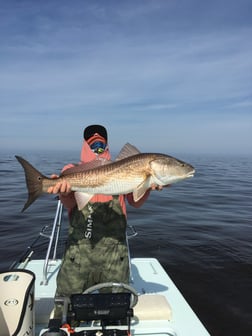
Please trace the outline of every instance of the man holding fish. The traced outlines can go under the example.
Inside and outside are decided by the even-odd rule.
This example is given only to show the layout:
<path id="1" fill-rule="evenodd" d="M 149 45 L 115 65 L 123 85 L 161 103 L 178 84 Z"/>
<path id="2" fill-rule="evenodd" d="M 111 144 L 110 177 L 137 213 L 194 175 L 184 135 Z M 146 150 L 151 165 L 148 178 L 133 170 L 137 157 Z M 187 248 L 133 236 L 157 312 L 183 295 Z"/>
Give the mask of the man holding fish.
<path id="1" fill-rule="evenodd" d="M 129 283 L 129 261 L 126 237 L 126 227 L 127 223 L 125 198 L 133 207 L 139 207 L 145 202 L 149 195 L 151 190 L 160 189 L 164 186 L 172 184 L 191 177 L 194 175 L 195 170 L 191 165 L 166 154 L 150 153 L 141 153 L 132 145 L 126 144 L 119 154 L 115 162 L 112 162 L 108 146 L 108 138 L 106 129 L 100 125 L 90 125 L 84 131 L 84 140 L 81 152 L 81 161 L 79 165 L 68 164 L 59 176 L 54 175 L 50 178 L 43 175 L 27 161 L 19 156 L 15 156 L 24 169 L 28 191 L 28 199 L 22 211 L 26 209 L 44 192 L 60 195 L 60 199 L 69 212 L 69 235 L 65 253 L 57 279 L 57 287 L 56 296 L 67 297 L 75 293 L 81 293 L 86 289 L 98 283 L 109 282 Z"/>
<path id="2" fill-rule="evenodd" d="M 60 194 L 60 198 L 64 206 L 68 209 L 69 215 L 69 233 L 67 245 L 61 268 L 57 278 L 57 291 L 56 296 L 69 296 L 74 293 L 80 293 L 89 287 L 101 282 L 118 282 L 129 283 L 129 267 L 128 252 L 126 240 L 126 227 L 127 223 L 125 197 L 129 204 L 135 207 L 141 206 L 148 197 L 151 189 L 147 189 L 144 194 L 138 201 L 134 201 L 132 193 L 125 195 L 112 195 L 96 194 L 85 204 L 83 208 L 79 209 L 76 203 L 75 194 L 71 189 L 71 185 L 66 179 L 47 189 L 49 193 Z M 87 165 L 88 169 L 104 164 L 111 159 L 111 157 L 108 146 L 107 130 L 102 125 L 90 125 L 84 131 L 84 140 L 81 152 L 81 165 Z M 153 183 L 151 187 L 153 189 L 162 189 L 162 187 Z M 63 168 L 63 171 L 73 167 L 71 164 Z"/>

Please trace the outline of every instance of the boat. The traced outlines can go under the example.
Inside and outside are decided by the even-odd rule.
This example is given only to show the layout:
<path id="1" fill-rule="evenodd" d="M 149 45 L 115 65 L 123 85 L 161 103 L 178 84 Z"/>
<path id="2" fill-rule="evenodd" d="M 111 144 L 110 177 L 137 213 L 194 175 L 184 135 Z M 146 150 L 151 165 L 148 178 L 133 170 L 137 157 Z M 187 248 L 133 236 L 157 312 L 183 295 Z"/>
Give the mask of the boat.
<path id="1" fill-rule="evenodd" d="M 88 289 L 83 293 L 71 295 L 71 299 L 57 298 L 57 303 L 62 309 L 62 318 L 56 318 L 53 311 L 55 300 L 56 278 L 62 259 L 56 258 L 62 223 L 62 203 L 58 200 L 54 219 L 50 225 L 43 227 L 35 241 L 30 245 L 22 256 L 7 271 L 0 273 L 0 336 L 56 336 L 60 335 L 65 336 L 71 335 L 88 336 L 156 336 L 186 336 L 190 335 L 197 336 L 209 336 L 209 333 L 157 259 L 153 258 L 130 258 L 130 284 L 116 283 L 103 283 Z M 48 239 L 48 246 L 44 259 L 33 259 L 35 242 L 41 237 Z M 72 318 L 82 321 L 78 327 L 71 326 Z M 131 231 L 128 235 L 128 240 L 137 234 L 132 226 Z"/>

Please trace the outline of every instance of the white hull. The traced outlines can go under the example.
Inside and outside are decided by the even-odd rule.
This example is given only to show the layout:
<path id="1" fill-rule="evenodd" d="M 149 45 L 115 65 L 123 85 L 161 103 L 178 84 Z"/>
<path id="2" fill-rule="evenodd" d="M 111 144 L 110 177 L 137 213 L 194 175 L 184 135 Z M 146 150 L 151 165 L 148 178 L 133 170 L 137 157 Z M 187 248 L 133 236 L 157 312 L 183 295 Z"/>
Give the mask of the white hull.
<path id="1" fill-rule="evenodd" d="M 131 335 L 155 335 L 186 336 L 190 335 L 197 336 L 209 336 L 209 334 L 168 275 L 157 260 L 152 258 L 136 258 L 132 260 L 132 281 L 131 286 L 135 288 L 139 295 L 139 301 L 134 310 L 135 315 L 132 320 Z M 28 269 L 36 274 L 35 299 L 35 311 L 36 335 L 42 335 L 48 325 L 49 317 L 53 307 L 53 303 L 56 286 L 56 275 L 61 261 L 54 261 L 49 264 L 48 280 L 48 284 L 43 284 L 43 260 L 35 260 L 28 263 Z M 96 325 L 87 329 L 97 329 Z M 78 327 L 75 331 L 80 331 L 82 327 Z"/>
<path id="2" fill-rule="evenodd" d="M 33 253 L 32 243 L 25 254 L 12 270 L 0 274 L 0 336 L 46 336 L 71 335 L 66 329 L 62 328 L 60 333 L 48 331 L 48 324 L 52 315 L 56 285 L 56 279 L 61 261 L 55 258 L 58 244 L 62 213 L 62 205 L 58 202 L 56 213 L 50 236 L 44 232 L 47 226 L 42 229 L 39 236 L 49 238 L 48 248 L 45 259 L 37 260 L 30 260 Z M 86 336 L 93 336 L 102 335 L 101 331 L 106 331 L 103 336 L 131 336 L 156 336 L 189 336 L 209 336 L 209 334 L 171 279 L 157 260 L 152 258 L 133 258 L 130 263 L 131 275 L 131 286 L 137 294 L 138 302 L 133 309 L 134 313 L 130 320 L 127 314 L 130 324 L 130 334 L 128 325 L 116 326 L 112 323 L 104 328 L 99 321 L 86 322 L 75 328 L 75 332 L 87 331 Z M 118 333 L 110 332 L 111 329 L 120 331 Z M 132 230 L 133 234 L 128 237 L 133 237 L 136 233 Z M 34 274 L 36 279 L 34 292 Z M 91 296 L 91 301 L 95 297 Z"/>

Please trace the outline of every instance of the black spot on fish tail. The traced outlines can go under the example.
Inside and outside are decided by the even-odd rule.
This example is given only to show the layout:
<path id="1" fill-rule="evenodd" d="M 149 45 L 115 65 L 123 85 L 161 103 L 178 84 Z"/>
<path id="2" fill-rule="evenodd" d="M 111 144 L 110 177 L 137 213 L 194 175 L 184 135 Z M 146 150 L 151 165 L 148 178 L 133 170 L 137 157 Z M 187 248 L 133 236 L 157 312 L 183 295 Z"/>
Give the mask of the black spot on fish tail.
<path id="1" fill-rule="evenodd" d="M 26 179 L 26 183 L 28 191 L 28 199 L 23 208 L 22 211 L 23 213 L 42 193 L 42 182 L 44 178 L 47 178 L 43 175 L 27 161 L 21 157 L 19 156 L 15 156 L 16 158 L 22 166 L 24 170 Z"/>

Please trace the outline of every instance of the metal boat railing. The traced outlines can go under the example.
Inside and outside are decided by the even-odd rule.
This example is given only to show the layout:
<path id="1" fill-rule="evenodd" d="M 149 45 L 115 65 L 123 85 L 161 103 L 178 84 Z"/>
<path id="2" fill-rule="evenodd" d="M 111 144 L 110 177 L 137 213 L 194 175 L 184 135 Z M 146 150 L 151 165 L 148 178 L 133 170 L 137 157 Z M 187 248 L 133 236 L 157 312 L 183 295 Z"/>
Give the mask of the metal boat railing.
<path id="1" fill-rule="evenodd" d="M 59 239 L 62 220 L 63 205 L 59 199 L 57 205 L 56 211 L 53 223 L 53 225 L 45 225 L 41 230 L 38 236 L 33 242 L 26 250 L 17 261 L 14 262 L 8 269 L 14 269 L 16 268 L 21 269 L 25 269 L 31 258 L 34 252 L 36 245 L 41 237 L 49 239 L 49 241 L 43 267 L 43 277 L 40 285 L 48 285 L 48 271 L 50 264 L 56 261 L 56 257 Z M 51 232 L 47 233 L 48 229 L 52 226 Z"/>
<path id="2" fill-rule="evenodd" d="M 45 259 L 43 269 L 43 279 L 41 283 L 41 285 L 47 285 L 48 283 L 48 271 L 49 263 L 55 260 L 56 260 L 56 256 L 59 238 L 62 219 L 62 216 L 63 206 L 60 200 L 58 200 L 55 216 L 52 229 L 50 235 L 43 233 L 41 233 L 41 237 L 42 236 L 49 239 L 49 242 Z M 53 249 L 53 254 L 52 251 L 52 247 Z M 50 259 L 51 254 L 52 258 Z M 54 244 L 54 249 L 53 247 Z"/>

